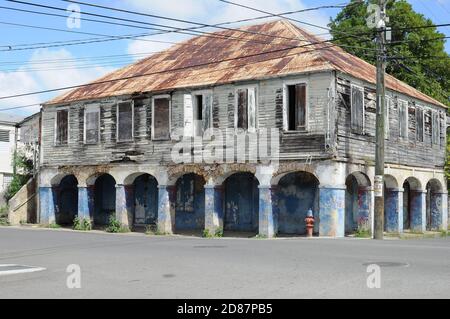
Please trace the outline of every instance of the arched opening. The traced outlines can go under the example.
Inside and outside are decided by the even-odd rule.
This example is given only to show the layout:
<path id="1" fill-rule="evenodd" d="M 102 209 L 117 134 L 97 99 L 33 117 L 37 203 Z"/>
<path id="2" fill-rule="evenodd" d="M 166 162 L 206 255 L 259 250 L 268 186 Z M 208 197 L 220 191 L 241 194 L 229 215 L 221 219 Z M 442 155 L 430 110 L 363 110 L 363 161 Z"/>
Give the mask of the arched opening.
<path id="1" fill-rule="evenodd" d="M 55 212 L 55 220 L 56 224 L 63 226 L 72 226 L 74 219 L 78 213 L 78 182 L 77 178 L 73 175 L 68 175 L 63 177 L 57 187 L 57 208 Z"/>
<path id="2" fill-rule="evenodd" d="M 427 183 L 426 188 L 427 193 L 426 194 L 426 229 L 430 231 L 434 230 L 438 230 L 441 228 L 442 218 L 442 186 L 440 182 L 436 179 L 432 179 Z"/>
<path id="3" fill-rule="evenodd" d="M 384 178 L 384 230 L 387 232 L 401 232 L 403 229 L 402 221 L 400 220 L 402 213 L 402 194 L 399 189 L 397 180 L 393 176 L 389 175 L 385 175 Z"/>
<path id="4" fill-rule="evenodd" d="M 142 174 L 134 179 L 132 186 L 133 202 L 133 208 L 134 214 L 133 222 L 134 226 L 157 225 L 158 199 L 158 183 L 155 177 L 148 174 Z"/>
<path id="5" fill-rule="evenodd" d="M 107 174 L 103 174 L 96 178 L 94 186 L 94 226 L 103 226 L 108 225 L 111 216 L 114 216 L 115 211 L 116 207 L 116 181 L 111 175 Z"/>
<path id="6" fill-rule="evenodd" d="M 231 231 L 256 233 L 258 230 L 259 208 L 259 191 L 258 187 L 259 183 L 253 174 L 249 173 L 235 173 L 227 178 L 224 183 L 224 206 L 225 210 L 224 223 L 224 231 Z"/>
<path id="7" fill-rule="evenodd" d="M 204 229 L 205 225 L 205 188 L 204 190 L 205 181 L 203 177 L 194 173 L 190 173 L 182 176 L 177 180 L 176 185 L 175 212 L 175 232 L 193 231 L 200 232 Z"/>
<path id="8" fill-rule="evenodd" d="M 403 186 L 403 230 L 416 230 L 421 228 L 420 226 L 422 223 L 421 219 L 422 217 L 422 197 L 421 184 L 417 179 L 413 177 L 409 177 L 404 181 Z"/>
<path id="9" fill-rule="evenodd" d="M 278 184 L 277 193 L 278 199 L 277 203 L 278 207 L 278 234 L 297 235 L 302 235 L 306 234 L 306 228 L 305 219 L 310 208 L 316 218 L 319 210 L 319 181 L 313 174 L 306 172 L 294 172 L 286 175 L 281 178 Z"/>
<path id="10" fill-rule="evenodd" d="M 348 235 L 356 233 L 358 231 L 363 231 L 368 232 L 371 228 L 370 213 L 371 199 L 370 188 L 371 184 L 369 178 L 364 174 L 360 172 L 356 172 L 349 175 L 346 180 L 345 210 L 345 233 Z"/>

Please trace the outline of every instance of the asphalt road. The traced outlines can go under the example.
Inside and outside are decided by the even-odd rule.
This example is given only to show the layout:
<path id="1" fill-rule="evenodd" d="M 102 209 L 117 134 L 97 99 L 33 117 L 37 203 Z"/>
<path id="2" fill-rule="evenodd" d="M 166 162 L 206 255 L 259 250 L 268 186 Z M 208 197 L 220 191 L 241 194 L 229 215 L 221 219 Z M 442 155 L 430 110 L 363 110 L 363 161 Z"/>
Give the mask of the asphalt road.
<path id="1" fill-rule="evenodd" d="M 46 268 L 46 270 L 19 274 L 0 275 L 0 294 L 1 298 L 335 298 L 450 298 L 450 239 L 389 240 L 379 241 L 356 239 L 323 239 L 289 238 L 272 240 L 235 238 L 207 239 L 175 236 L 169 237 L 156 236 L 151 237 L 140 234 L 107 234 L 90 232 L 84 233 L 61 230 L 0 228 L 0 274 L 2 265 L 26 265 Z M 380 288 L 367 288 L 367 263 L 381 264 Z M 81 273 L 81 288 L 68 289 L 66 268 L 71 264 L 79 264 Z"/>

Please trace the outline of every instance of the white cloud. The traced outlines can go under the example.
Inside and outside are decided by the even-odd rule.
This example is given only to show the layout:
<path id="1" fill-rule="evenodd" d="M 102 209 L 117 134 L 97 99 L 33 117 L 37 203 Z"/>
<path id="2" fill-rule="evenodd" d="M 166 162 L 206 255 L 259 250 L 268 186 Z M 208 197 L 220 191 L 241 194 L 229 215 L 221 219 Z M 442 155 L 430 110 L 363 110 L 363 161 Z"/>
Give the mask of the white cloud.
<path id="1" fill-rule="evenodd" d="M 174 0 L 152 0 L 150 6 L 148 1 L 144 0 L 126 0 L 128 5 L 138 10 L 155 14 L 165 15 L 169 17 L 181 17 L 185 20 L 195 21 L 200 23 L 213 24 L 263 16 L 266 14 L 236 6 L 215 1 L 195 0 L 186 0 L 182 1 Z M 240 0 L 239 3 L 251 7 L 276 14 L 290 11 L 301 10 L 307 8 L 301 0 L 273 0 L 269 1 L 251 0 Z M 325 27 L 329 21 L 329 17 L 320 10 L 316 10 L 289 15 L 288 17 Z M 148 42 L 132 40 L 128 47 L 128 53 L 138 53 L 155 51 L 159 51 L 168 48 L 170 44 Z M 177 42 L 191 36 L 181 36 L 170 33 L 158 36 L 147 37 L 147 39 L 153 39 Z M 315 34 L 321 34 L 328 32 L 322 29 L 298 23 L 299 26 Z M 158 20 L 157 22 L 162 24 L 174 26 L 189 27 L 188 25 L 165 20 Z M 274 19 L 274 17 L 262 20 L 256 20 L 252 23 L 259 23 Z M 238 27 L 239 23 L 225 26 L 228 27 Z M 251 20 L 240 24 L 252 24 Z"/>
<path id="2" fill-rule="evenodd" d="M 76 58 L 70 52 L 65 49 L 54 50 L 40 49 L 34 52 L 27 63 L 17 69 L 16 72 L 0 72 L 0 80 L 1 96 L 6 96 L 50 89 L 86 83 L 95 79 L 113 70 L 114 69 L 103 67 L 93 67 L 87 68 L 73 62 L 66 60 Z M 52 94 L 40 95 L 33 95 L 9 99 L 0 100 L 0 110 L 6 108 L 32 104 L 44 102 L 54 96 L 64 93 L 60 91 Z M 28 115 L 39 110 L 39 106 L 15 110 L 8 112 L 20 115 Z M 88 61 L 83 61 L 83 64 L 93 63 Z M 67 61 L 57 61 L 62 59 Z M 48 62 L 42 63 L 43 60 Z"/>

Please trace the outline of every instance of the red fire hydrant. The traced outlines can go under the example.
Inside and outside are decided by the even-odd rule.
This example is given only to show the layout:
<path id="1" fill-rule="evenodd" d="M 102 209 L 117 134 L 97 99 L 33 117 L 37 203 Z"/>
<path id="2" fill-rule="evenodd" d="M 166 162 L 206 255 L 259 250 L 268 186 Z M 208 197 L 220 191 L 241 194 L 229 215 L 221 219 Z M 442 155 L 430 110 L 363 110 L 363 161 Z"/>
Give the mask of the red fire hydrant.
<path id="1" fill-rule="evenodd" d="M 313 237 L 314 222 L 315 220 L 313 216 L 313 213 L 311 209 L 309 209 L 307 213 L 307 217 L 305 219 L 306 227 L 306 231 L 307 237 Z"/>

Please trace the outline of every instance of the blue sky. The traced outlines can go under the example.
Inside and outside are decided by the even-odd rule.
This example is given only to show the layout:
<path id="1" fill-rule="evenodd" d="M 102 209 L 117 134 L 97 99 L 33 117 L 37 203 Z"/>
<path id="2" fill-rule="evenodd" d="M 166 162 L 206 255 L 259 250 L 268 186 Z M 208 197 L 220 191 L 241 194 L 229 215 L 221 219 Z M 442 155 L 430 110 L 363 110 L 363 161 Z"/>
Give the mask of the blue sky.
<path id="1" fill-rule="evenodd" d="M 104 35 L 127 35 L 156 32 L 151 30 L 81 21 L 80 28 L 68 29 L 66 17 L 45 16 L 0 8 L 0 97 L 4 96 L 85 83 L 117 68 L 130 63 L 137 59 L 170 46 L 169 42 L 177 42 L 190 36 L 174 33 L 131 40 L 123 40 L 27 50 L 4 51 L 10 46 L 22 49 L 24 44 L 35 44 L 60 41 L 81 40 L 99 38 L 99 35 L 76 34 L 58 31 L 43 30 L 9 25 L 1 23 L 13 23 Z M 229 5 L 216 0 L 98 0 L 89 2 L 107 6 L 211 24 L 254 17 L 263 15 L 253 11 Z M 325 5 L 343 4 L 347 0 L 239 0 L 242 4 L 268 11 L 278 13 Z M 409 0 L 415 10 L 423 14 L 437 24 L 450 23 L 450 0 Z M 186 27 L 193 26 L 188 24 L 104 10 L 81 5 L 81 11 L 173 26 Z M 340 9 L 327 9 L 290 15 L 297 19 L 324 26 L 338 13 Z M 0 109 L 43 102 L 62 92 L 60 92 L 4 100 L 0 100 Z M 41 8 L 0 0 L 0 7 L 18 8 L 35 11 L 50 12 L 67 16 L 67 12 Z M 23 0 L 64 9 L 70 4 L 60 0 Z M 40 107 L 36 106 L 7 112 L 25 116 L 37 111 Z M 311 27 L 306 27 L 311 33 L 322 34 L 324 30 Z M 450 37 L 450 26 L 439 30 Z M 446 49 L 450 54 L 450 42 L 447 42 Z M 84 16 L 93 19 L 103 19 L 98 17 Z"/>

